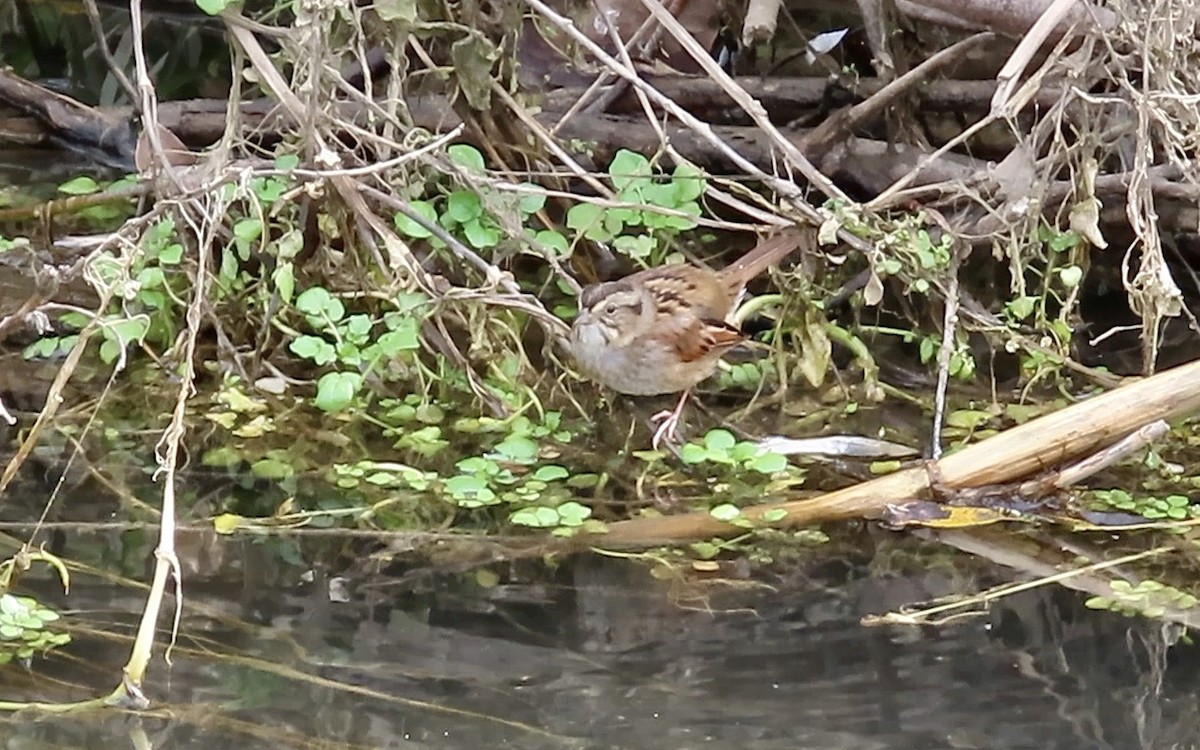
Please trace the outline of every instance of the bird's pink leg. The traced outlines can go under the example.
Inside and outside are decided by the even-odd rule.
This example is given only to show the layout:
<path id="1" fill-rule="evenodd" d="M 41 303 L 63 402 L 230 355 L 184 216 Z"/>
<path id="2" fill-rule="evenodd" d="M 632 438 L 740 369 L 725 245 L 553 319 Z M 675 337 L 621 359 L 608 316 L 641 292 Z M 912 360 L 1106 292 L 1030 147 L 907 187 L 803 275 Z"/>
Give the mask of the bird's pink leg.
<path id="1" fill-rule="evenodd" d="M 690 391 L 683 391 L 679 401 L 674 410 L 656 413 L 651 418 L 651 422 L 661 422 L 657 428 L 652 439 L 652 446 L 656 451 L 664 438 L 671 444 L 677 441 L 676 429 Z"/>

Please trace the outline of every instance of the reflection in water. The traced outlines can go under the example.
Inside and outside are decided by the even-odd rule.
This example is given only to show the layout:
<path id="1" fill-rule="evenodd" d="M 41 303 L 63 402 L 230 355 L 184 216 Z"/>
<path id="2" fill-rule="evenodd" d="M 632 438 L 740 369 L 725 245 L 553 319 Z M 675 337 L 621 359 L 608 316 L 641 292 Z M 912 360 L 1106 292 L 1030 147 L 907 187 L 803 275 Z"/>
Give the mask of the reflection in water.
<path id="1" fill-rule="evenodd" d="M 152 747 L 238 747 L 639 748 L 1192 748 L 1197 732 L 1195 648 L 1179 644 L 1168 650 L 1159 626 L 1083 609 L 1079 595 L 1049 587 L 1002 601 L 986 616 L 939 628 L 863 628 L 859 617 L 961 590 L 976 591 L 1006 576 L 966 556 L 950 558 L 905 535 L 863 535 L 853 540 L 854 559 L 814 562 L 803 572 L 762 583 L 663 583 L 638 565 L 596 557 L 580 558 L 532 582 L 508 569 L 509 580 L 484 589 L 470 576 L 429 577 L 400 591 L 343 564 L 350 601 L 332 602 L 327 594 L 334 577 L 319 570 L 311 583 L 279 553 L 286 540 L 192 540 L 208 564 L 191 569 L 183 631 L 170 668 L 156 659 L 147 691 L 163 710 L 140 718 L 97 712 L 67 718 L 21 715 L 4 717 L 8 737 L 74 747 L 127 746 L 133 731 L 145 731 Z M 45 600 L 75 611 L 76 641 L 61 655 L 35 661 L 33 674 L 13 665 L 0 670 L 5 699 L 73 700 L 108 692 L 126 658 L 128 643 L 103 635 L 132 633 L 142 592 L 81 577 L 68 598 L 56 600 L 47 580 Z M 68 539 L 66 554 L 125 559 L 128 575 L 140 564 L 127 546 L 145 551 L 144 535 Z M 303 550 L 313 560 L 327 550 Z"/>

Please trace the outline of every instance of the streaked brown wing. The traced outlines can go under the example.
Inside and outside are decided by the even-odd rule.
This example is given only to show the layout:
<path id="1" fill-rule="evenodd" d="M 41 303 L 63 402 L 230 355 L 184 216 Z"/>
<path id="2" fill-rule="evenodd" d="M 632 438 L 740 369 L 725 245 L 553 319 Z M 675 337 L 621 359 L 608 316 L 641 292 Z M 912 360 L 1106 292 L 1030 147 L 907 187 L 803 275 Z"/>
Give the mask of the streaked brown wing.
<path id="1" fill-rule="evenodd" d="M 732 310 L 735 301 L 719 277 L 711 270 L 684 264 L 675 264 L 651 269 L 638 273 L 638 280 L 648 288 L 662 307 L 669 311 L 680 309 L 688 310 L 698 318 L 724 319 Z"/>
<path id="2" fill-rule="evenodd" d="M 692 362 L 714 354 L 718 356 L 745 339 L 745 335 L 734 326 L 718 320 L 694 318 L 691 324 L 682 329 L 674 341 L 681 362 Z"/>

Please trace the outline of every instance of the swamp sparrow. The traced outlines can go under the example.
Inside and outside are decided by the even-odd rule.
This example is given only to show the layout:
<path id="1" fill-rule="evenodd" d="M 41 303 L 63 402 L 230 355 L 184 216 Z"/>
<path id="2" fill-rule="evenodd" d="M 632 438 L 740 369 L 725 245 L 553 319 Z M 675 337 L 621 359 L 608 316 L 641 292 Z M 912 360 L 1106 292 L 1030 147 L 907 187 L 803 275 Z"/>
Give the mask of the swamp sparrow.
<path id="1" fill-rule="evenodd" d="M 656 449 L 664 437 L 672 439 L 690 388 L 713 374 L 722 355 L 746 338 L 739 328 L 728 321 L 749 281 L 801 245 L 801 236 L 793 229 L 763 239 L 737 261 L 718 271 L 690 264 L 675 264 L 643 270 L 617 280 L 585 287 L 580 296 L 580 311 L 571 329 L 568 348 L 584 375 L 604 386 L 626 395 L 656 395 L 683 391 L 675 410 L 654 415 L 653 420 L 661 422 L 651 443 Z"/>

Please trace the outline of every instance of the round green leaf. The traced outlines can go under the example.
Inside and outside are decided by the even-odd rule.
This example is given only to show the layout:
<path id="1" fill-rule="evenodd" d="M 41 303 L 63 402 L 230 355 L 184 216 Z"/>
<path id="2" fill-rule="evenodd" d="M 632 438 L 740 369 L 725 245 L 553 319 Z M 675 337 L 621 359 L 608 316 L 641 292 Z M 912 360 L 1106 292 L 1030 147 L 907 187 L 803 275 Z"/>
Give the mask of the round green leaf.
<path id="1" fill-rule="evenodd" d="M 559 524 L 560 517 L 557 509 L 545 507 L 524 508 L 515 512 L 510 517 L 510 522 L 516 525 L 538 528 L 552 528 Z"/>
<path id="2" fill-rule="evenodd" d="M 317 393 L 314 403 L 320 409 L 327 412 L 333 412 L 343 410 L 352 403 L 362 383 L 362 377 L 358 373 L 340 372 L 332 372 L 324 374 L 317 382 Z"/>
<path id="3" fill-rule="evenodd" d="M 539 481 L 548 482 L 566 478 L 569 476 L 569 472 L 562 466 L 550 464 L 539 467 L 533 474 L 533 478 Z"/>
<path id="4" fill-rule="evenodd" d="M 748 466 L 750 469 L 763 474 L 774 474 L 786 470 L 788 466 L 788 460 L 784 455 L 771 452 L 765 452 L 752 459 Z"/>
<path id="5" fill-rule="evenodd" d="M 652 168 L 647 158 L 640 154 L 626 149 L 622 149 L 617 152 L 609 166 L 609 174 L 614 186 L 618 191 L 624 189 L 639 179 L 649 177 L 652 173 Z"/>
<path id="6" fill-rule="evenodd" d="M 558 506 L 557 511 L 560 523 L 565 526 L 577 526 L 581 525 L 590 517 L 592 512 L 591 508 L 574 501 L 569 501 Z"/>
<path id="7" fill-rule="evenodd" d="M 734 447 L 737 441 L 735 436 L 729 431 L 722 429 L 713 429 L 706 434 L 704 439 L 705 447 L 712 453 L 725 453 Z"/>
<path id="8" fill-rule="evenodd" d="M 398 212 L 394 217 L 394 223 L 398 231 L 411 238 L 418 239 L 428 238 L 433 234 L 423 225 L 403 213 Z M 432 204 L 426 201 L 413 201 L 408 205 L 412 212 L 418 215 L 432 225 L 437 223 L 437 213 Z"/>
<path id="9" fill-rule="evenodd" d="M 445 215 L 457 223 L 464 224 L 483 215 L 483 207 L 479 195 L 472 191 L 466 190 L 459 190 L 452 192 L 448 197 Z"/>
<path id="10" fill-rule="evenodd" d="M 483 157 L 479 150 L 472 146 L 465 144 L 455 144 L 447 147 L 447 154 L 453 162 L 472 171 L 482 174 L 485 170 L 485 165 Z"/>
<path id="11" fill-rule="evenodd" d="M 314 287 L 306 290 L 297 297 L 296 306 L 301 312 L 318 319 L 327 319 L 333 322 L 339 322 L 345 314 L 345 308 L 341 301 L 335 297 L 327 290 L 321 287 Z"/>
<path id="12" fill-rule="evenodd" d="M 534 193 L 523 193 L 519 200 L 519 210 L 525 216 L 535 213 L 544 207 L 546 200 L 546 195 L 542 192 L 536 192 Z M 521 183 L 525 186 L 540 191 L 541 187 L 531 183 Z"/>
<path id="13" fill-rule="evenodd" d="M 524 436 L 511 435 L 496 446 L 494 451 L 510 460 L 524 463 L 533 460 L 538 455 L 538 444 L 533 440 Z"/>
<path id="14" fill-rule="evenodd" d="M 715 506 L 709 510 L 709 514 L 717 520 L 727 522 L 732 521 L 742 514 L 740 509 L 732 504 L 726 503 Z"/>

